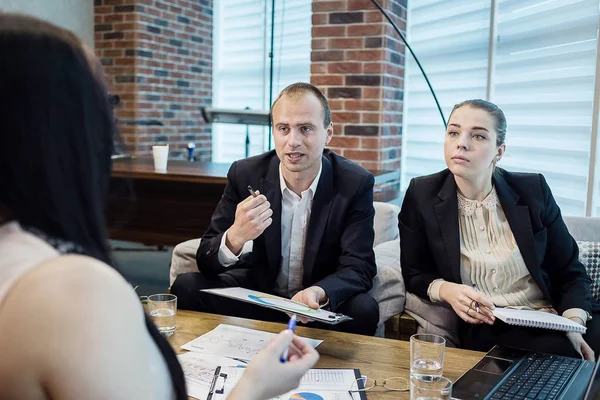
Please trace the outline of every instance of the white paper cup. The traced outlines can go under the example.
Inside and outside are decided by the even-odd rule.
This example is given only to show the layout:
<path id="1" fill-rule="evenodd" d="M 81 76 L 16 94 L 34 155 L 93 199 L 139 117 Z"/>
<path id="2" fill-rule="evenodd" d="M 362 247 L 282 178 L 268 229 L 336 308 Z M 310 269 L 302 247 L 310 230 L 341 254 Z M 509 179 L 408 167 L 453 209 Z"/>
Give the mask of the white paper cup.
<path id="1" fill-rule="evenodd" d="M 153 152 L 154 162 L 155 171 L 162 172 L 166 172 L 167 170 L 168 155 L 169 149 L 169 145 L 157 145 L 152 147 Z"/>

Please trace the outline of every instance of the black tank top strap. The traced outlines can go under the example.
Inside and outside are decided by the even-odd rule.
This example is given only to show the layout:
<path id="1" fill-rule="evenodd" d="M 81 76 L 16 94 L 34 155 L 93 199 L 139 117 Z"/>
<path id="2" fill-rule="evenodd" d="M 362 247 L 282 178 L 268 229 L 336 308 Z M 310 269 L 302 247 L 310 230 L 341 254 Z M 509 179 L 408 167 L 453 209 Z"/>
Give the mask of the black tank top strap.
<path id="1" fill-rule="evenodd" d="M 145 314 L 145 321 L 146 327 L 151 337 L 156 344 L 167 365 L 171 378 L 175 395 L 177 400 L 187 400 L 188 398 L 186 391 L 185 380 L 183 371 L 175 353 L 166 339 L 161 335 L 149 316 Z M 61 254 L 85 254 L 84 249 L 74 243 L 50 236 L 41 231 L 34 228 L 23 227 L 24 229 L 43 240 L 58 251 Z"/>
<path id="2" fill-rule="evenodd" d="M 184 400 L 188 399 L 186 390 L 184 374 L 180 364 L 172 348 L 168 342 L 160 333 L 148 315 L 145 315 L 145 320 L 148 331 L 156 344 L 166 363 L 171 376 L 174 392 L 177 400 Z"/>

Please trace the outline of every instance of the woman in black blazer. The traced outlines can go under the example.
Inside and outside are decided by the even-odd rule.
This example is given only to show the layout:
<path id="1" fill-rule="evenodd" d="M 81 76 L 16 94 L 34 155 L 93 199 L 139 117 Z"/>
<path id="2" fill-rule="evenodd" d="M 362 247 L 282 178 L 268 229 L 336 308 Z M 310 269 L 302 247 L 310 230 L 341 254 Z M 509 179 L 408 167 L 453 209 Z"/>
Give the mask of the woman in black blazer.
<path id="1" fill-rule="evenodd" d="M 539 174 L 511 173 L 495 166 L 505 153 L 506 120 L 503 113 L 495 104 L 482 100 L 471 100 L 458 104 L 452 111 L 445 136 L 444 152 L 447 169 L 438 173 L 413 179 L 406 193 L 399 217 L 402 270 L 407 291 L 432 301 L 448 303 L 462 320 L 458 333 L 463 347 L 486 352 L 495 344 L 526 348 L 537 351 L 594 359 L 594 352 L 600 351 L 600 314 L 593 313 L 589 278 L 578 258 L 578 248 L 563 222 L 560 211 L 543 176 Z M 559 314 L 588 327 L 586 335 L 508 325 L 495 319 L 490 309 L 496 306 L 529 308 Z"/>

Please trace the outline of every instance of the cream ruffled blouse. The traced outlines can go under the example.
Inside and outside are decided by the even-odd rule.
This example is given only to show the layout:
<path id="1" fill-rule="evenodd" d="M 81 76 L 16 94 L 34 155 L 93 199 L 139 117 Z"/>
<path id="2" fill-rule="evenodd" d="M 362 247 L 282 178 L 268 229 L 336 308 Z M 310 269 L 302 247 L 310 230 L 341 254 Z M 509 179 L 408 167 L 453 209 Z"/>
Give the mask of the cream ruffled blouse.
<path id="1" fill-rule="evenodd" d="M 532 277 L 527 268 L 498 198 L 494 187 L 483 201 L 470 200 L 458 193 L 460 244 L 460 266 L 462 282 L 470 286 L 475 284 L 479 290 L 488 296 L 495 305 L 502 307 L 510 306 L 537 309 L 552 307 L 550 303 L 545 299 L 540 289 Z"/>
<path id="2" fill-rule="evenodd" d="M 469 200 L 458 192 L 460 248 L 460 270 L 462 283 L 471 286 L 475 284 L 479 290 L 489 297 L 496 306 L 539 310 L 556 313 L 551 304 L 544 297 L 542 292 L 527 269 L 494 187 L 483 201 Z M 428 292 L 431 301 L 440 301 L 439 289 L 445 281 L 438 278 L 430 284 Z M 585 322 L 591 317 L 582 309 L 568 309 L 563 314 L 566 318 L 577 316 Z"/>

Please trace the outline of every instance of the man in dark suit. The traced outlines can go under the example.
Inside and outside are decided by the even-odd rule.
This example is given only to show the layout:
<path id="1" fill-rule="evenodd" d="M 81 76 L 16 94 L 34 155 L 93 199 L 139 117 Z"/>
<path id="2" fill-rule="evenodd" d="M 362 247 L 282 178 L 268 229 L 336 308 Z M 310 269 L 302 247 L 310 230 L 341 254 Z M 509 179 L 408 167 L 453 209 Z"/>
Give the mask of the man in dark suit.
<path id="1" fill-rule="evenodd" d="M 371 289 L 376 270 L 373 248 L 374 232 L 373 175 L 360 166 L 324 148 L 332 138 L 333 129 L 328 101 L 316 87 L 304 82 L 287 86 L 273 103 L 272 112 L 275 150 L 233 163 L 228 173 L 228 184 L 212 218 L 211 225 L 204 235 L 197 253 L 198 272 L 179 275 L 172 287 L 172 292 L 177 295 L 180 308 L 267 320 L 286 320 L 285 314 L 253 305 L 204 293 L 200 289 L 239 286 L 290 298 L 315 309 L 321 307 L 350 316 L 354 320 L 337 325 L 336 329 L 348 332 L 373 335 L 379 318 L 378 304 L 367 292 Z"/>

